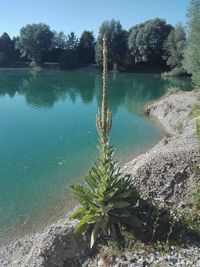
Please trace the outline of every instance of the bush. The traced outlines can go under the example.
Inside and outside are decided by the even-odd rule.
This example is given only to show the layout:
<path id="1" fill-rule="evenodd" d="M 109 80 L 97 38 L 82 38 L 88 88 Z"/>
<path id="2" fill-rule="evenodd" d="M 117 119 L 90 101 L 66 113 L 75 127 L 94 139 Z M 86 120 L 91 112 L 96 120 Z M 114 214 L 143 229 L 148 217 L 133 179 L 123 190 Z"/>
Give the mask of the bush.
<path id="1" fill-rule="evenodd" d="M 175 68 L 171 70 L 172 71 L 162 73 L 161 76 L 164 77 L 178 77 L 185 76 L 189 76 L 189 74 L 182 68 Z"/>
<path id="2" fill-rule="evenodd" d="M 200 88 L 200 71 L 198 71 L 194 73 L 192 77 L 192 80 L 193 84 L 196 88 Z"/>
<path id="3" fill-rule="evenodd" d="M 91 246 L 92 247 L 98 236 L 102 236 L 111 237 L 118 241 L 121 237 L 121 233 L 122 227 L 132 226 L 133 227 L 140 227 L 140 222 L 134 213 L 137 209 L 139 205 L 138 196 L 136 192 L 131 187 L 131 178 L 128 176 L 122 176 L 120 169 L 117 165 L 117 162 L 112 161 L 113 148 L 100 144 L 99 155 L 98 161 L 94 163 L 94 166 L 84 180 L 87 186 L 79 185 L 71 185 L 76 198 L 82 206 L 82 207 L 72 214 L 71 218 L 75 218 L 80 220 L 76 228 L 75 232 L 80 233 L 85 230 L 88 225 L 92 225 Z"/>

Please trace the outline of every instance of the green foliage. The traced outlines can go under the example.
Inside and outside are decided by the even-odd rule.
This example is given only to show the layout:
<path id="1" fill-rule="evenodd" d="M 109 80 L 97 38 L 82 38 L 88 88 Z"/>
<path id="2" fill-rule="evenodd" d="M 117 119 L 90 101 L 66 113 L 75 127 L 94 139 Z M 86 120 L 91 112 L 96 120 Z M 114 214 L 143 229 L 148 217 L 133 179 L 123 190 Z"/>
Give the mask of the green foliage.
<path id="1" fill-rule="evenodd" d="M 0 67 L 4 66 L 8 63 L 8 59 L 5 53 L 4 52 L 0 52 Z"/>
<path id="2" fill-rule="evenodd" d="M 37 64 L 39 64 L 42 62 L 44 53 L 50 49 L 52 44 L 53 33 L 50 29 L 48 25 L 40 23 L 38 24 L 29 24 L 24 27 L 20 30 L 20 36 L 16 43 L 17 48 L 19 49 L 22 54 L 22 56 L 26 56 Z"/>
<path id="3" fill-rule="evenodd" d="M 103 147 L 100 144 L 100 153 L 98 161 L 94 163 L 94 165 L 88 175 L 84 179 L 87 186 L 77 185 L 71 185 L 76 198 L 82 206 L 70 218 L 76 218 L 80 220 L 76 228 L 76 233 L 83 232 L 90 223 L 92 225 L 91 246 L 92 247 L 99 235 L 111 237 L 120 240 L 122 226 L 127 226 L 140 227 L 140 222 L 134 214 L 134 210 L 138 208 L 138 197 L 134 190 L 130 187 L 131 179 L 129 176 L 122 176 L 120 169 L 117 165 L 117 163 L 112 160 L 113 150 L 111 147 Z"/>
<path id="4" fill-rule="evenodd" d="M 170 239 L 174 233 L 176 225 L 177 224 L 179 224 L 183 219 L 183 215 L 181 211 L 177 209 L 176 211 L 176 209 L 172 209 L 170 212 L 169 221 L 169 226 L 170 224 L 169 231 L 167 233 L 167 238 L 165 243 L 165 247 L 168 248 L 169 246 Z"/>
<path id="5" fill-rule="evenodd" d="M 181 91 L 181 89 L 177 87 L 170 87 L 169 89 L 168 87 L 167 94 L 168 95 L 177 93 Z M 165 96 L 166 96 L 166 95 L 165 94 Z"/>
<path id="6" fill-rule="evenodd" d="M 59 64 L 60 62 L 60 68 L 63 69 L 71 69 L 76 68 L 79 64 L 78 55 L 76 50 L 74 49 L 69 49 L 65 50 L 61 55 L 60 60 Z"/>
<path id="7" fill-rule="evenodd" d="M 197 119 L 196 126 L 196 131 L 198 142 L 200 142 L 200 124 L 199 119 Z M 200 114 L 200 103 L 195 103 L 197 104 L 193 107 L 195 107 L 195 111 L 199 113 L 197 114 Z"/>
<path id="8" fill-rule="evenodd" d="M 193 104 L 190 114 L 190 117 L 194 119 L 194 118 L 197 119 L 200 115 L 200 103 L 199 102 L 195 102 L 197 103 Z M 199 136 L 198 133 L 198 132 L 200 129 L 198 126 L 198 122 L 197 125 L 197 129 L 196 127 L 197 131 L 197 138 Z"/>
<path id="9" fill-rule="evenodd" d="M 71 50 L 77 50 L 78 44 L 78 39 L 75 34 L 74 32 L 70 32 L 67 36 L 66 41 L 66 47 L 64 48 Z"/>
<path id="10" fill-rule="evenodd" d="M 165 52 L 163 57 L 167 64 L 168 65 L 172 68 L 177 68 L 175 69 L 179 70 L 183 69 L 183 61 L 184 51 L 186 43 L 186 34 L 184 28 L 181 24 L 177 24 L 174 29 L 171 30 L 165 42 L 163 47 Z"/>
<path id="11" fill-rule="evenodd" d="M 155 65 L 156 64 L 162 64 L 163 62 L 162 56 L 163 52 L 163 45 L 169 33 L 172 28 L 172 26 L 168 24 L 164 20 L 157 18 L 155 19 L 146 21 L 146 22 L 137 25 L 132 28 L 128 41 L 129 47 L 134 58 L 135 63 L 147 63 Z"/>
<path id="12" fill-rule="evenodd" d="M 194 72 L 192 78 L 192 82 L 193 80 L 194 87 L 199 88 L 200 86 L 200 70 L 198 70 Z"/>
<path id="13" fill-rule="evenodd" d="M 121 64 L 122 65 L 126 57 L 127 49 L 127 34 L 125 30 L 123 30 L 120 21 L 112 19 L 111 21 L 104 21 L 100 27 L 96 45 L 95 50 L 95 59 L 98 66 L 102 66 L 103 59 L 102 54 L 103 47 L 102 38 L 105 33 L 108 37 L 109 35 L 108 46 L 108 64 L 114 68 L 118 68 Z"/>
<path id="14" fill-rule="evenodd" d="M 12 41 L 7 33 L 3 33 L 1 37 L 0 38 L 0 52 L 3 53 L 4 53 L 4 54 L 7 58 L 7 60 L 11 57 L 13 52 L 14 46 Z"/>
<path id="15" fill-rule="evenodd" d="M 124 242 L 123 246 L 119 246 L 116 242 L 110 241 L 109 241 L 107 246 L 100 246 L 99 253 L 99 254 L 101 257 L 102 258 L 107 260 L 107 261 L 111 260 L 110 264 L 111 262 L 112 264 L 112 259 L 113 257 L 117 257 L 121 258 L 125 257 L 126 252 L 135 251 L 139 249 L 144 249 L 148 250 L 148 246 L 145 246 L 144 248 L 144 244 L 133 236 L 131 233 L 124 230 L 122 233 L 124 241 Z"/>
<path id="16" fill-rule="evenodd" d="M 197 189 L 195 195 L 195 206 L 199 211 L 200 209 L 200 183 L 198 183 Z"/>
<path id="17" fill-rule="evenodd" d="M 66 47 L 67 41 L 67 37 L 64 33 L 63 31 L 58 32 L 54 31 L 53 30 L 52 46 L 53 49 L 65 49 Z"/>
<path id="18" fill-rule="evenodd" d="M 75 231 L 78 235 L 85 230 L 89 224 L 92 228 L 90 247 L 92 248 L 98 237 L 101 236 L 112 238 L 116 240 L 120 240 L 123 227 L 140 227 L 140 222 L 135 213 L 138 208 L 139 202 L 139 198 L 135 191 L 131 186 L 131 177 L 128 175 L 122 175 L 117 162 L 113 160 L 114 149 L 109 144 L 109 134 L 112 124 L 112 115 L 109 111 L 107 105 L 107 95 L 108 91 L 107 82 L 108 78 L 107 61 L 107 53 L 106 38 L 104 35 L 103 44 L 103 82 L 102 105 L 101 112 L 97 113 L 96 124 L 99 135 L 99 155 L 97 160 L 93 164 L 93 166 L 87 175 L 83 179 L 86 185 L 72 185 L 70 186 L 74 192 L 76 198 L 81 205 L 81 207 L 71 215 L 71 218 L 79 219 L 79 222 L 76 227 Z"/>
<path id="19" fill-rule="evenodd" d="M 95 39 L 93 33 L 93 32 L 88 31 L 84 31 L 81 36 L 79 41 L 78 50 L 79 57 L 80 63 L 85 64 L 91 64 L 95 62 L 95 50 L 94 52 L 95 44 Z"/>
<path id="20" fill-rule="evenodd" d="M 11 40 L 10 36 L 6 33 L 3 33 L 1 37 L 0 38 L 0 44 L 1 62 L 1 66 L 5 66 L 11 61 L 17 60 L 20 61 L 20 55 L 19 51 L 15 49 L 15 45 L 17 38 L 15 38 L 15 37 Z"/>
<path id="21" fill-rule="evenodd" d="M 186 222 L 188 226 L 188 227 L 192 232 L 196 232 L 196 233 L 200 234 L 200 218 L 199 211 L 194 210 L 193 209 L 191 213 L 190 211 L 189 215 L 188 213 L 186 217 Z"/>
<path id="22" fill-rule="evenodd" d="M 200 86 L 200 33 L 200 0 L 191 0 L 190 9 L 189 7 L 188 14 L 188 35 L 185 52 L 184 57 L 184 66 L 187 70 L 189 72 L 193 75 L 193 81 L 196 87 Z"/>
<path id="23" fill-rule="evenodd" d="M 177 67 L 175 68 L 174 68 L 170 71 L 162 73 L 161 75 L 163 78 L 168 77 L 177 77 L 184 76 L 188 76 L 188 74 L 183 68 L 179 68 Z"/>
<path id="24" fill-rule="evenodd" d="M 61 54 L 60 59 L 60 67 L 63 69 L 72 69 L 77 67 L 78 65 L 79 67 L 78 49 L 78 39 L 74 33 L 75 32 L 71 32 L 71 33 L 67 35 L 65 48 Z"/>

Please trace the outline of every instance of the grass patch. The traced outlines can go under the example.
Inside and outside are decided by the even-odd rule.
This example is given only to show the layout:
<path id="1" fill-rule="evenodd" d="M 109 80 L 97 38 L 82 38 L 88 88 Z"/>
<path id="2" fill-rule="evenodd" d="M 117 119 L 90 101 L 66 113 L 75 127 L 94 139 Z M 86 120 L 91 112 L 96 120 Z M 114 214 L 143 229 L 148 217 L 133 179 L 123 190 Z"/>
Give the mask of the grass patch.
<path id="1" fill-rule="evenodd" d="M 200 103 L 198 102 L 197 102 L 194 104 L 193 105 L 191 109 L 191 111 L 189 115 L 192 119 L 196 118 L 200 116 Z"/>
<path id="2" fill-rule="evenodd" d="M 183 122 L 181 120 L 176 127 L 175 129 L 177 133 L 182 134 L 184 126 Z"/>
<path id="3" fill-rule="evenodd" d="M 195 194 L 195 205 L 196 207 L 199 211 L 200 213 L 200 183 L 198 183 L 197 190 Z"/>
<path id="4" fill-rule="evenodd" d="M 169 87 L 165 96 L 168 95 L 174 94 L 183 90 L 179 89 L 181 88 L 175 87 L 170 87 L 170 89 Z"/>

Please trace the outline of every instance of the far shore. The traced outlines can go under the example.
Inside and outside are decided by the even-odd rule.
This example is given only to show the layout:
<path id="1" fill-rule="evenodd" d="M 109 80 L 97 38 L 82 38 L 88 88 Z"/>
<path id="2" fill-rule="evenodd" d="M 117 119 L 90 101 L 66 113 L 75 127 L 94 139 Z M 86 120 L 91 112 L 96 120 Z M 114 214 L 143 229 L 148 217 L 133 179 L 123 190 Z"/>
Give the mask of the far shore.
<path id="1" fill-rule="evenodd" d="M 46 62 L 38 66 L 33 67 L 33 66 L 30 65 L 30 62 L 15 62 L 4 66 L 1 66 L 0 69 L 16 69 L 14 68 L 21 69 L 46 69 L 65 70 L 79 70 L 84 71 L 101 72 L 101 68 L 99 68 L 97 64 L 83 65 L 79 65 L 78 67 L 71 69 L 61 69 L 59 63 L 55 62 Z M 136 66 L 129 69 L 124 69 L 118 68 L 120 69 L 115 71 L 117 72 L 125 72 L 130 73 L 160 73 L 165 72 L 170 70 L 168 67 L 164 66 L 148 66 L 143 65 L 139 66 Z M 114 70 L 110 69 L 111 72 L 114 72 L 112 71 Z"/>

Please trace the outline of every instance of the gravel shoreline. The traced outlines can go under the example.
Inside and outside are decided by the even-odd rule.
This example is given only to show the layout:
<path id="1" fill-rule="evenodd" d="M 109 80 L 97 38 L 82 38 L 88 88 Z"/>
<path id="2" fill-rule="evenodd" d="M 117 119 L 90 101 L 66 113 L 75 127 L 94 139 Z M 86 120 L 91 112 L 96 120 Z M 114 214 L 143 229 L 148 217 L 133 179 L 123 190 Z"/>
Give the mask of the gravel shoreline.
<path id="1" fill-rule="evenodd" d="M 191 113 L 193 106 L 197 101 L 198 96 L 198 92 L 183 92 L 181 91 L 175 94 L 171 94 L 165 97 L 158 102 L 147 107 L 145 110 L 146 115 L 159 122 L 166 132 L 168 137 L 166 137 L 162 140 L 154 147 L 145 153 L 134 159 L 125 165 L 123 169 L 125 173 L 131 174 L 133 180 L 133 184 L 138 190 L 143 198 L 158 199 L 163 200 L 173 206 L 189 205 L 192 200 L 191 195 L 195 186 L 196 168 L 199 161 L 199 147 L 196 136 L 196 126 L 195 122 L 191 117 Z"/>
<path id="2" fill-rule="evenodd" d="M 143 198 L 154 198 L 163 200 L 172 206 L 189 206 L 192 199 L 191 195 L 196 183 L 196 173 L 195 168 L 199 159 L 199 151 L 195 133 L 195 122 L 190 117 L 192 107 L 197 100 L 197 92 L 193 91 L 191 92 L 180 92 L 166 96 L 165 98 L 147 107 L 145 111 L 148 116 L 157 120 L 163 127 L 168 132 L 168 136 L 162 140 L 154 147 L 147 152 L 129 162 L 124 166 L 123 171 L 132 175 L 133 180 L 133 184 L 138 190 Z M 200 248 L 196 245 L 178 251 L 172 248 L 165 256 L 161 255 L 156 251 L 152 251 L 147 256 L 140 252 L 129 252 L 124 259 L 115 259 L 111 265 L 105 265 L 101 258 L 89 259 L 85 260 L 88 254 L 88 238 L 86 235 L 76 236 L 72 233 L 77 222 L 70 222 L 63 219 L 55 223 L 46 227 L 40 232 L 36 234 L 26 236 L 15 241 L 9 243 L 0 248 L 0 267 L 36 267 L 89 266 L 123 266 L 140 267 L 150 266 L 158 267 L 177 266 L 200 267 Z"/>

